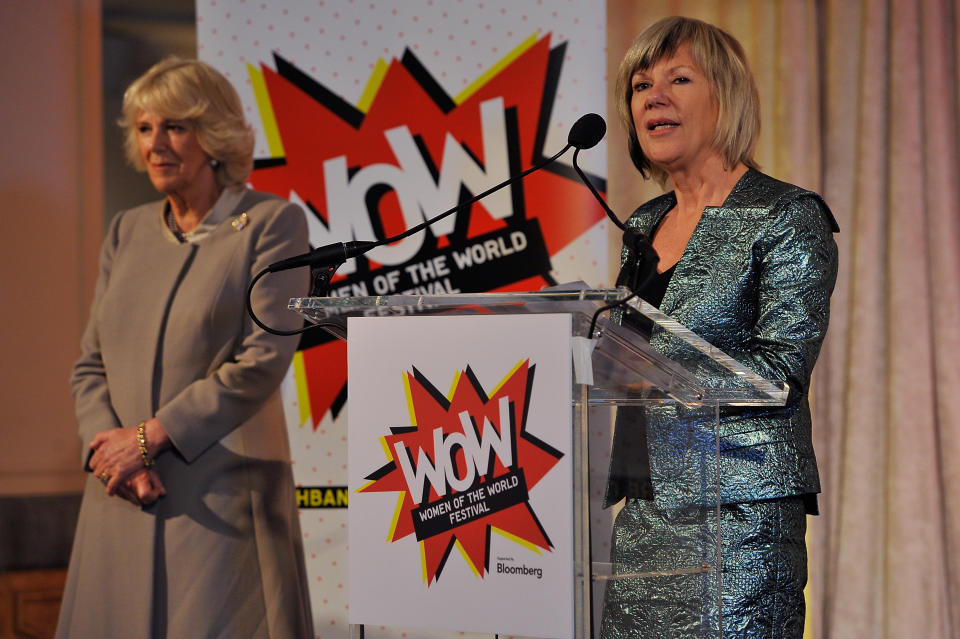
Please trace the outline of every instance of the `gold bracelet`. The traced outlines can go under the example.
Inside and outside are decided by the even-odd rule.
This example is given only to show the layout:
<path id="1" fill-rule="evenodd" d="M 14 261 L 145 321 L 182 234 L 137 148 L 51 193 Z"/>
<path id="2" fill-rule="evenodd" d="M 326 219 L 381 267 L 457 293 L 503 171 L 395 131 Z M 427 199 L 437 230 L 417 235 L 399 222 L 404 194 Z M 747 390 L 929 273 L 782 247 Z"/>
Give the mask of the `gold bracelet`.
<path id="1" fill-rule="evenodd" d="M 155 463 L 148 451 L 146 443 L 145 428 L 146 421 L 141 421 L 137 427 L 137 439 L 139 451 L 144 465 L 147 469 L 153 467 Z"/>

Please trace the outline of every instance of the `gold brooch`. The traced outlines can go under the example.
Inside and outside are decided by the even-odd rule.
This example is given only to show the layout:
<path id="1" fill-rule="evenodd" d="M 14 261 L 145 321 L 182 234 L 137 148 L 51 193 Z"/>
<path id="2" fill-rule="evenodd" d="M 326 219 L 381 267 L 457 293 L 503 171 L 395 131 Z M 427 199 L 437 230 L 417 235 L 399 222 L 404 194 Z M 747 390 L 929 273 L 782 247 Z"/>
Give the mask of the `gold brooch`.
<path id="1" fill-rule="evenodd" d="M 248 216 L 245 211 L 238 216 L 233 219 L 232 224 L 233 228 L 238 231 L 242 230 L 247 224 L 248 220 Z"/>

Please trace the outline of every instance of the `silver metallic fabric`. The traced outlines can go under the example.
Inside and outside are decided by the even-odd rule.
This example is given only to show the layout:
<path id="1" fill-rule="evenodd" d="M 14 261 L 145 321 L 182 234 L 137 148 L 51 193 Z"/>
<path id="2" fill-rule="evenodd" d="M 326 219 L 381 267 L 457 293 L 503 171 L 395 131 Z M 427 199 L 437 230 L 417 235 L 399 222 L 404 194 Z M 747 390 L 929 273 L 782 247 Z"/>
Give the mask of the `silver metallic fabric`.
<path id="1" fill-rule="evenodd" d="M 806 582 L 805 511 L 801 497 L 730 505 L 721 507 L 722 568 L 720 589 L 715 571 L 667 576 L 656 575 L 608 581 L 600 635 L 605 639 L 736 637 L 763 639 L 800 639 L 803 634 L 804 604 L 803 589 Z M 631 499 L 618 515 L 613 539 L 617 573 L 653 573 L 715 560 L 716 509 L 696 506 L 682 509 L 659 510 L 652 501 Z M 723 616 L 718 618 L 716 602 L 722 590 Z"/>
<path id="2" fill-rule="evenodd" d="M 735 560 L 779 571 L 784 564 L 796 567 L 796 582 L 791 586 L 777 583 L 778 590 L 791 592 L 806 581 L 805 560 L 800 561 L 792 550 L 797 534 L 802 545 L 804 520 L 773 511 L 766 520 L 761 502 L 803 504 L 801 496 L 819 493 L 820 483 L 812 443 L 808 395 L 810 376 L 828 326 L 830 297 L 836 280 L 837 250 L 832 234 L 838 230 L 833 216 L 819 195 L 749 169 L 721 206 L 706 208 L 667 288 L 660 309 L 763 377 L 788 382 L 790 393 L 785 407 L 721 408 L 719 415 L 719 496 L 723 509 L 725 543 L 732 555 L 723 559 L 724 567 L 737 575 Z M 628 568 L 653 551 L 658 539 L 685 536 L 682 545 L 700 553 L 711 544 L 708 530 L 682 519 L 692 514 L 715 523 L 717 460 L 715 407 L 685 408 L 673 403 L 619 411 L 614 442 L 612 473 L 607 489 L 606 506 L 627 497 L 627 506 L 615 522 L 613 562 Z M 633 599 L 628 579 L 610 590 L 605 606 L 604 637 L 693 636 L 680 632 L 642 634 L 631 618 L 650 619 L 650 611 L 641 614 L 642 601 L 685 602 L 683 606 L 655 602 L 656 614 L 684 627 L 684 620 L 716 617 L 716 597 L 693 597 L 689 579 L 636 589 Z M 744 597 L 766 598 L 765 588 L 771 583 L 763 568 L 748 568 L 749 579 L 728 579 L 724 585 L 724 636 L 795 636 L 791 634 L 750 634 L 743 629 L 761 621 L 755 616 L 768 608 L 733 604 Z M 786 545 L 769 544 L 769 556 L 760 561 L 761 550 L 743 554 L 727 535 L 752 538 L 756 530 L 780 526 L 785 520 L 796 524 L 793 529 L 775 533 Z M 677 203 L 672 192 L 645 203 L 630 218 L 628 224 L 646 233 Z M 802 599 L 780 596 L 768 613 L 778 619 L 802 618 Z M 655 327 L 649 343 L 674 360 L 686 359 L 682 346 Z M 637 477 L 624 477 L 623 467 L 638 467 Z M 636 463 L 622 461 L 625 447 L 632 446 L 627 457 Z M 736 509 L 746 509 L 741 522 Z M 645 438 L 646 451 L 636 449 Z"/>

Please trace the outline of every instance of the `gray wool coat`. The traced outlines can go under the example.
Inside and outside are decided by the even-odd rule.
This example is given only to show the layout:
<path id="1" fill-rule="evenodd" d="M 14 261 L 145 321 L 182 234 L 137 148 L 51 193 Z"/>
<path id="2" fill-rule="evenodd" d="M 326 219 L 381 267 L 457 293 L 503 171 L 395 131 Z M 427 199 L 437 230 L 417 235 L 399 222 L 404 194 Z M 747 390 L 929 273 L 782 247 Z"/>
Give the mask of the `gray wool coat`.
<path id="1" fill-rule="evenodd" d="M 87 477 L 57 633 L 58 638 L 313 637 L 312 625 L 287 435 L 278 389 L 297 345 L 296 337 L 276 337 L 254 326 L 244 307 L 250 279 L 270 263 L 308 250 L 305 216 L 297 206 L 269 195 L 235 187 L 226 190 L 199 229 L 207 233 L 195 243 L 177 243 L 162 221 L 163 201 L 119 213 L 111 223 L 101 253 L 99 276 L 89 322 L 71 379 L 84 461 L 94 434 L 107 428 L 132 427 L 156 414 L 174 443 L 155 463 L 168 494 L 150 507 L 139 508 L 117 497 L 108 497 L 96 477 Z M 266 324 L 287 330 L 301 325 L 300 318 L 286 309 L 287 299 L 307 293 L 306 268 L 264 276 L 254 289 L 253 306 Z"/>

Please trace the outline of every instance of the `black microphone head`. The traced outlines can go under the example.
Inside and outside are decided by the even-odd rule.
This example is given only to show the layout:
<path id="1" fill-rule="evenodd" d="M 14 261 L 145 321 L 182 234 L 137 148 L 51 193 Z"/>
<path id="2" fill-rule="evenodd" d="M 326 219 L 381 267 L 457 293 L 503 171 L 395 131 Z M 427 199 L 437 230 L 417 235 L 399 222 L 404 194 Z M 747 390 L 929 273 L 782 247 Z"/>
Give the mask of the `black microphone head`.
<path id="1" fill-rule="evenodd" d="M 577 120 L 571 128 L 568 135 L 568 144 L 580 150 L 592 148 L 602 140 L 606 132 L 606 124 L 604 120 L 600 115 L 593 113 L 588 113 Z"/>

